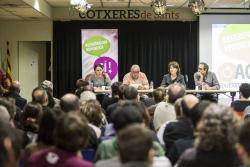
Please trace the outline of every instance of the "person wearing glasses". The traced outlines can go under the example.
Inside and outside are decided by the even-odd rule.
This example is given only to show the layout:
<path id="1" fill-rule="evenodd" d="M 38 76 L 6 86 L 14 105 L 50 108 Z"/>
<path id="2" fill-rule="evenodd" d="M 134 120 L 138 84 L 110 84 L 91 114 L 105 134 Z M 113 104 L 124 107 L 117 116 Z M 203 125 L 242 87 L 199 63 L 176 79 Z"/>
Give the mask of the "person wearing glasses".
<path id="1" fill-rule="evenodd" d="M 199 62 L 198 70 L 194 75 L 195 86 L 198 87 L 199 90 L 219 90 L 220 88 L 219 82 L 217 78 L 215 73 L 210 71 L 209 72 L 209 67 L 207 63 L 201 62 L 200 64 Z M 219 101 L 218 100 L 218 98 L 217 94 L 208 94 L 204 93 L 199 95 L 201 100 L 205 99 L 208 100 L 215 102 Z"/>
<path id="2" fill-rule="evenodd" d="M 161 83 L 161 86 L 166 87 L 168 87 L 170 84 L 179 83 L 186 87 L 185 81 L 184 80 L 184 76 L 180 74 L 180 69 L 179 64 L 175 61 L 171 61 L 170 63 L 169 61 L 168 68 L 168 74 L 164 75 L 163 79 Z"/>
<path id="3" fill-rule="evenodd" d="M 103 65 L 99 64 L 95 64 L 94 67 L 94 74 L 91 75 L 89 80 L 90 84 L 92 84 L 94 88 L 99 88 L 104 87 L 102 86 L 108 87 L 112 84 L 111 83 L 109 76 L 105 73 L 103 69 Z"/>
<path id="4" fill-rule="evenodd" d="M 129 73 L 126 74 L 123 79 L 123 84 L 135 87 L 140 90 L 147 89 L 149 89 L 149 84 L 148 80 L 146 76 L 143 72 L 140 72 L 140 68 L 139 65 L 134 64 L 131 68 Z"/>

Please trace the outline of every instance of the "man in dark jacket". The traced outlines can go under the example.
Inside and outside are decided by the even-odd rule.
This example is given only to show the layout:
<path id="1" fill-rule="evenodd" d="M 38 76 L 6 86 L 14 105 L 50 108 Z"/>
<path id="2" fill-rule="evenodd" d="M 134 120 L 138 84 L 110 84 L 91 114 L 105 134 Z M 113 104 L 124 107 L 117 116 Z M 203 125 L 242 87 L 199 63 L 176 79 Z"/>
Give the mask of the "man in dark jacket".
<path id="1" fill-rule="evenodd" d="M 10 88 L 10 91 L 3 95 L 6 97 L 15 99 L 15 103 L 17 107 L 18 107 L 22 110 L 24 109 L 22 108 L 26 105 L 27 101 L 26 99 L 20 96 L 20 85 L 19 81 L 13 81 Z"/>

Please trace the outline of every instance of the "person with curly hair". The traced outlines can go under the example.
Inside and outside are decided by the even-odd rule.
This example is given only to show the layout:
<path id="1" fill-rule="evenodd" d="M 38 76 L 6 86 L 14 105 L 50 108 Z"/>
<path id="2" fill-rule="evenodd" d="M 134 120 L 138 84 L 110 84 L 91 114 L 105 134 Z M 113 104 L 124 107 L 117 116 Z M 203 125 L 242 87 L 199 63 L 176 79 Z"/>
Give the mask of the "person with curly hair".
<path id="1" fill-rule="evenodd" d="M 194 145 L 194 148 L 189 149 L 184 152 L 177 163 L 177 167 L 235 167 L 240 165 L 240 162 L 236 154 L 235 149 L 235 145 L 237 141 L 237 138 L 240 125 L 239 121 L 232 111 L 227 107 L 215 104 L 211 104 L 206 108 L 200 121 L 197 126 L 196 131 L 196 137 Z"/>

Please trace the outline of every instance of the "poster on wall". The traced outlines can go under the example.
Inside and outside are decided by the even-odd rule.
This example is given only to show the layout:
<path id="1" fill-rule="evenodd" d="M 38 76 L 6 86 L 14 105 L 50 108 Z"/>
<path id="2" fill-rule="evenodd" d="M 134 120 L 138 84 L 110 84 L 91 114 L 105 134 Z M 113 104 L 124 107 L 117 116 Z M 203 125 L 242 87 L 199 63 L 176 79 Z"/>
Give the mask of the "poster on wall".
<path id="1" fill-rule="evenodd" d="M 217 75 L 218 79 L 220 83 L 221 89 L 238 89 L 241 83 L 249 83 L 250 79 L 250 55 L 249 57 L 250 49 L 250 24 L 213 24 L 212 27 L 212 69 Z"/>
<path id="2" fill-rule="evenodd" d="M 82 40 L 82 77 L 84 78 L 88 75 L 94 73 L 94 65 L 97 64 L 102 64 L 104 68 L 104 72 L 108 74 L 111 81 L 113 82 L 118 81 L 118 30 L 116 29 L 83 29 L 81 30 Z"/>

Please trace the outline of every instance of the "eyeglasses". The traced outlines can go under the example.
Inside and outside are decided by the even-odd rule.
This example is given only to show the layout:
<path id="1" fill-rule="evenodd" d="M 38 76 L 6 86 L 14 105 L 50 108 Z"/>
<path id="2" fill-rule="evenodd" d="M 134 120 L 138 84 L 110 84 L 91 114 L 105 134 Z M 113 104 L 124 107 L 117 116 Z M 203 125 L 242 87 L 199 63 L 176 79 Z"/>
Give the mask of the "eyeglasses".
<path id="1" fill-rule="evenodd" d="M 141 71 L 132 71 L 132 73 L 139 73 Z"/>
<path id="2" fill-rule="evenodd" d="M 204 70 L 204 68 L 198 68 L 198 70 Z"/>

